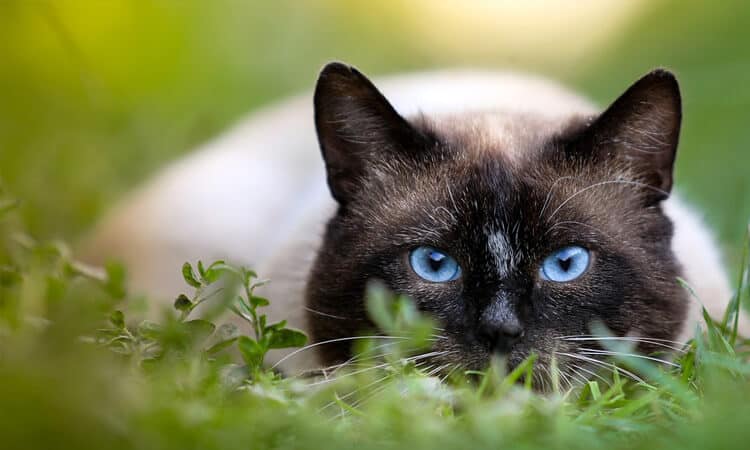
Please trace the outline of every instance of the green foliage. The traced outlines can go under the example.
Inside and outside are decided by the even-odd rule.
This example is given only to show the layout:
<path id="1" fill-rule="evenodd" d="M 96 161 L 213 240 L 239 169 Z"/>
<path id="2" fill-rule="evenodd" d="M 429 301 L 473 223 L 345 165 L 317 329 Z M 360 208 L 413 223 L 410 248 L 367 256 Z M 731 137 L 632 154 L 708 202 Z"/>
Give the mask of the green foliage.
<path id="1" fill-rule="evenodd" d="M 224 354 L 236 345 L 246 365 L 234 371 L 236 375 L 242 373 L 248 381 L 255 381 L 270 375 L 264 372 L 265 357 L 269 350 L 304 346 L 308 338 L 300 331 L 286 327 L 286 321 L 267 324 L 267 315 L 259 313 L 258 308 L 270 305 L 268 300 L 254 295 L 254 290 L 264 283 L 255 281 L 257 275 L 249 270 L 228 265 L 222 261 L 217 261 L 206 267 L 199 261 L 197 265 L 197 275 L 191 264 L 186 262 L 181 269 L 185 282 L 195 290 L 192 299 L 181 293 L 172 304 L 177 315 L 167 315 L 164 324 L 143 319 L 137 326 L 127 326 L 123 311 L 117 310 L 110 314 L 107 326 L 97 330 L 96 342 L 120 354 L 133 357 L 140 366 L 152 366 L 165 360 L 198 358 L 214 363 L 217 355 Z M 210 309 L 204 308 L 204 316 L 210 318 L 228 309 L 250 325 L 254 337 L 242 335 L 238 326 L 233 323 L 225 323 L 218 326 L 209 320 L 192 318 L 194 312 L 209 301 L 215 302 Z M 225 358 L 218 361 L 226 364 Z"/>
<path id="2" fill-rule="evenodd" d="M 750 439 L 749 343 L 735 333 L 737 310 L 750 299 L 747 256 L 740 265 L 737 294 L 720 324 L 711 322 L 672 367 L 627 355 L 629 347 L 610 346 L 620 370 L 594 376 L 573 391 L 559 378 L 548 395 L 533 394 L 526 383 L 534 358 L 505 375 L 499 361 L 487 371 L 439 376 L 421 355 L 433 332 L 408 301 L 374 288 L 368 306 L 376 324 L 391 334 L 358 341 L 359 356 L 344 367 L 325 368 L 317 378 L 281 377 L 261 363 L 276 346 L 302 344 L 302 336 L 278 324 L 265 325 L 262 312 L 268 301 L 252 294 L 257 277 L 243 277 L 241 268 L 182 267 L 191 294 L 177 297 L 172 312 L 144 321 L 123 313 L 135 301 L 125 290 L 126 268 L 113 263 L 98 269 L 74 262 L 66 245 L 52 240 L 36 241 L 18 227 L 18 209 L 36 235 L 71 239 L 83 233 L 112 201 L 162 164 L 220 132 L 248 110 L 295 91 L 310 88 L 313 73 L 331 56 L 349 61 L 372 73 L 461 64 L 506 67 L 519 56 L 515 40 L 488 42 L 493 49 L 472 57 L 473 45 L 457 45 L 451 50 L 414 34 L 424 8 L 388 9 L 354 2 L 275 2 L 273 9 L 260 2 L 194 2 L 188 7 L 165 6 L 162 2 L 104 2 L 11 0 L 0 3 L 0 173 L 25 200 L 21 203 L 0 191 L 0 444 L 1 448 L 118 449 L 373 448 L 446 449 L 485 448 L 665 449 L 745 448 Z M 750 211 L 747 170 L 750 87 L 747 80 L 748 2 L 711 3 L 670 1 L 650 2 L 643 15 L 624 25 L 621 36 L 584 55 L 563 55 L 575 65 L 533 54 L 520 55 L 540 60 L 520 67 L 566 79 L 604 104 L 642 73 L 659 65 L 676 70 L 685 93 L 685 118 L 676 178 L 679 188 L 706 208 L 736 263 L 749 245 L 740 246 L 737 232 Z M 231 307 L 245 316 L 238 323 L 223 323 L 222 312 Z M 634 381 L 625 371 L 643 376 L 647 382 Z"/>
<path id="3" fill-rule="evenodd" d="M 394 296 L 377 283 L 369 287 L 368 310 L 379 331 L 358 341 L 358 354 L 347 363 L 302 376 L 281 376 L 267 358 L 272 349 L 302 347 L 286 355 L 286 363 L 305 354 L 306 336 L 286 327 L 285 321 L 269 324 L 263 310 L 270 302 L 254 293 L 262 283 L 254 272 L 221 262 L 183 266 L 182 274 L 192 293 L 179 295 L 170 309 L 156 319 L 134 321 L 122 312 L 131 299 L 124 290 L 125 271 L 115 264 L 101 270 L 73 262 L 62 244 L 35 241 L 23 234 L 8 210 L 0 216 L 1 271 L 0 326 L 0 434 L 4 448 L 212 449 L 279 448 L 381 449 L 548 448 L 602 449 L 703 448 L 745 448 L 750 432 L 745 423 L 750 414 L 750 342 L 737 334 L 733 315 L 748 298 L 747 279 L 750 267 L 744 266 L 738 292 L 725 321 L 707 321 L 706 329 L 671 361 L 646 359 L 617 339 L 601 340 L 616 366 L 574 381 L 554 376 L 548 393 L 538 394 L 531 387 L 535 361 L 534 354 L 508 374 L 498 360 L 487 370 L 466 372 L 431 362 L 429 346 L 441 331 L 421 315 L 407 298 Z M 606 339 L 607 330 L 595 330 Z"/>
<path id="4" fill-rule="evenodd" d="M 381 284 L 373 281 L 368 288 L 367 297 L 367 309 L 371 318 L 379 330 L 391 336 L 397 336 L 403 338 L 396 341 L 392 347 L 395 357 L 399 357 L 410 351 L 429 348 L 432 339 L 435 335 L 436 330 L 432 321 L 419 313 L 414 304 L 407 296 L 394 296 Z"/>

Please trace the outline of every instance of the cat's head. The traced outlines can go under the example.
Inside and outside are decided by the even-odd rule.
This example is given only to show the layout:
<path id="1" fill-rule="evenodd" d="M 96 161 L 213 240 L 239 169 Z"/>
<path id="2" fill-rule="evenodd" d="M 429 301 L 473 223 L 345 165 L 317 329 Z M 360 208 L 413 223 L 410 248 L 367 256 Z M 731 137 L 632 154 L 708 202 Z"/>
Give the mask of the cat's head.
<path id="1" fill-rule="evenodd" d="M 543 374 L 554 357 L 561 368 L 586 365 L 584 348 L 602 351 L 596 342 L 569 338 L 590 336 L 593 324 L 600 323 L 616 335 L 655 339 L 641 343 L 639 351 L 656 351 L 656 339 L 675 339 L 686 317 L 686 298 L 676 280 L 680 271 L 671 249 L 672 225 L 660 207 L 672 188 L 672 172 L 681 121 L 681 102 L 677 82 L 671 73 L 657 70 L 641 78 L 598 117 L 571 117 L 564 127 L 549 127 L 536 118 L 518 118 L 524 138 L 503 139 L 502 130 L 493 130 L 493 115 L 465 115 L 444 119 L 419 116 L 408 120 L 400 116 L 369 80 L 350 66 L 334 63 L 323 68 L 315 93 L 315 120 L 331 192 L 340 208 L 330 221 L 308 284 L 307 297 L 313 338 L 318 341 L 352 336 L 372 326 L 366 315 L 363 297 L 368 280 L 379 279 L 394 291 L 409 295 L 423 312 L 433 316 L 441 330 L 434 346 L 438 362 L 476 369 L 485 367 L 494 353 L 503 353 L 512 368 L 534 352 Z M 324 362 L 335 363 L 350 356 L 350 341 L 320 346 Z"/>

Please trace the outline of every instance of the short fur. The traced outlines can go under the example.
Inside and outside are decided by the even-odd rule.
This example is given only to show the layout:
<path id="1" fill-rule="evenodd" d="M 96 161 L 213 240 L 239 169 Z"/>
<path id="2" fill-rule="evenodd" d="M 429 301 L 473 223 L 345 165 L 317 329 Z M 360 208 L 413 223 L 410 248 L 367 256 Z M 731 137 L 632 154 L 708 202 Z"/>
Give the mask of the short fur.
<path id="1" fill-rule="evenodd" d="M 551 131 L 539 126 L 512 147 L 503 148 L 503 142 L 485 138 L 461 120 L 441 123 L 422 116 L 410 123 L 400 117 L 373 85 L 353 68 L 330 64 L 322 73 L 315 96 L 316 121 L 331 190 L 340 207 L 328 226 L 307 288 L 308 307 L 321 313 L 309 316 L 315 341 L 346 337 L 370 327 L 362 301 L 368 280 L 380 279 L 397 292 L 408 294 L 445 329 L 434 348 L 451 352 L 445 361 L 476 369 L 486 366 L 493 351 L 507 353 L 511 367 L 535 352 L 546 365 L 557 352 L 574 352 L 573 344 L 557 338 L 590 335 L 593 322 L 603 322 L 614 334 L 673 340 L 680 334 L 688 309 L 687 292 L 676 283 L 681 271 L 671 249 L 672 225 L 659 204 L 668 196 L 680 122 L 680 96 L 672 74 L 656 70 L 642 79 L 600 117 L 573 117 L 563 129 Z M 566 245 L 582 245 L 595 255 L 587 274 L 569 284 L 541 280 L 538 269 L 546 256 Z M 450 283 L 430 283 L 419 278 L 409 267 L 407 253 L 421 244 L 443 249 L 461 263 L 462 277 Z M 325 363 L 340 362 L 350 356 L 350 343 L 325 345 L 321 353 Z M 502 336 L 508 322 L 521 323 L 521 337 Z M 641 345 L 640 351 L 657 351 L 655 346 Z"/>

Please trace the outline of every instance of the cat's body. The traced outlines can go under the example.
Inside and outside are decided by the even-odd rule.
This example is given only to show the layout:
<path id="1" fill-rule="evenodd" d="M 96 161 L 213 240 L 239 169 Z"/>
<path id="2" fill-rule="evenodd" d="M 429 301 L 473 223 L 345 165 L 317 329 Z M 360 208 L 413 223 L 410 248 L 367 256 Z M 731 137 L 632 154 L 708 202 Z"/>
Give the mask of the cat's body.
<path id="1" fill-rule="evenodd" d="M 326 171 L 317 148 L 312 106 L 308 95 L 260 111 L 243 123 L 172 166 L 134 194 L 108 216 L 86 248 L 93 261 L 112 257 L 126 262 L 132 289 L 170 300 L 185 289 L 178 270 L 183 261 L 222 259 L 252 267 L 263 277 L 272 280 L 263 293 L 271 299 L 270 315 L 275 319 L 288 319 L 291 325 L 312 333 L 317 340 L 351 334 L 350 329 L 367 323 L 353 319 L 344 304 L 339 311 L 315 299 L 330 284 L 347 278 L 342 268 L 315 261 L 325 233 L 342 234 L 325 225 L 338 209 L 326 185 Z M 385 79 L 377 84 L 401 115 L 412 117 L 423 127 L 440 130 L 441 141 L 474 143 L 462 150 L 465 158 L 485 158 L 487 152 L 499 152 L 488 158 L 518 167 L 552 137 L 567 134 L 569 128 L 585 126 L 598 111 L 590 102 L 548 81 L 511 73 L 452 71 L 415 74 Z M 715 242 L 701 220 L 674 195 L 661 204 L 674 225 L 672 248 L 683 274 L 714 316 L 719 317 L 731 293 Z M 672 328 L 663 338 L 685 340 L 691 333 L 698 317 L 697 303 L 673 291 L 674 303 L 664 310 L 672 317 L 643 317 L 643 321 L 660 321 Z M 343 347 L 329 355 L 314 348 L 284 362 L 290 372 L 314 368 L 322 362 L 340 360 L 347 351 Z M 435 206 L 427 215 L 451 215 L 450 207 Z M 371 227 L 392 227 L 373 213 Z M 507 245 L 506 238 L 498 234 L 493 249 Z M 564 206 L 558 201 L 544 206 L 548 213 Z M 440 187 L 450 194 L 450 180 L 439 180 Z M 330 278 L 306 284 L 312 269 L 315 277 Z M 394 204 L 390 214 L 398 215 L 400 205 Z M 327 245 L 327 255 L 340 252 Z M 627 224 L 626 217 L 611 220 Z M 356 261 L 347 266 L 356 271 Z M 611 211 L 618 211 L 614 200 Z"/>

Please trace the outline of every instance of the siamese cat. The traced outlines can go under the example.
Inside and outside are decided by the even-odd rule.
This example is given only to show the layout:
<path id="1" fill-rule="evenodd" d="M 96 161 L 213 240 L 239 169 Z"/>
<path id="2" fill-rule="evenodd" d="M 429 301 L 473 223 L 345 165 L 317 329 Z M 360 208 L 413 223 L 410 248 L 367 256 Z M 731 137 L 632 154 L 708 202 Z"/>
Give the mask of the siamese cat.
<path id="1" fill-rule="evenodd" d="M 672 193 L 674 164 L 681 125 L 681 96 L 673 74 L 656 69 L 633 84 L 603 112 L 578 95 L 544 79 L 506 72 L 448 71 L 411 74 L 378 80 L 379 89 L 354 67 L 332 62 L 320 72 L 312 103 L 307 95 L 267 108 L 164 171 L 114 209 L 96 231 L 86 250 L 90 260 L 119 259 L 129 267 L 132 289 L 171 300 L 184 289 L 178 268 L 185 261 L 221 259 L 251 267 L 271 281 L 263 293 L 272 300 L 269 314 L 307 332 L 314 342 L 331 341 L 284 359 L 283 370 L 297 372 L 344 361 L 351 356 L 351 337 L 373 326 L 366 314 L 363 297 L 367 282 L 376 278 L 396 292 L 406 294 L 441 327 L 434 345 L 436 363 L 478 369 L 485 367 L 493 354 L 502 354 L 512 369 L 534 351 L 543 374 L 554 359 L 562 372 L 589 364 L 582 349 L 600 348 L 590 337 L 592 324 L 601 323 L 616 335 L 632 339 L 640 353 L 659 351 L 691 338 L 699 317 L 699 305 L 677 281 L 685 278 L 714 317 L 720 317 L 732 294 L 715 241 L 696 213 Z"/>

